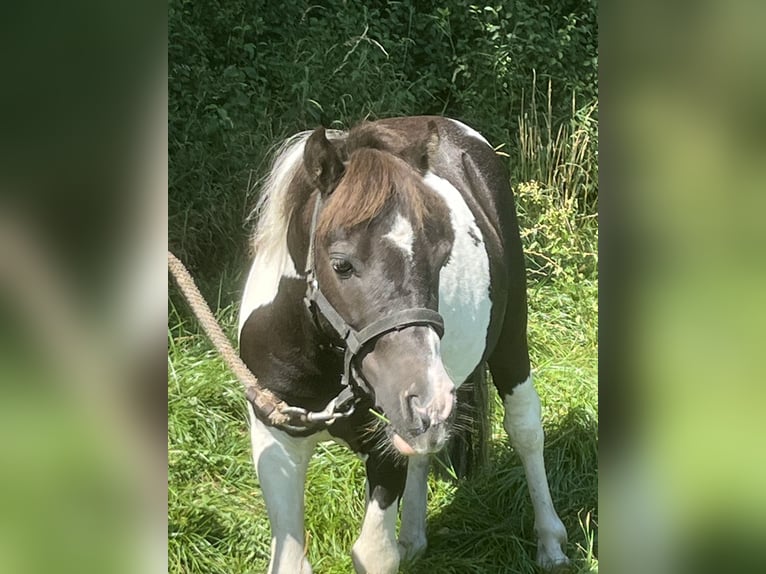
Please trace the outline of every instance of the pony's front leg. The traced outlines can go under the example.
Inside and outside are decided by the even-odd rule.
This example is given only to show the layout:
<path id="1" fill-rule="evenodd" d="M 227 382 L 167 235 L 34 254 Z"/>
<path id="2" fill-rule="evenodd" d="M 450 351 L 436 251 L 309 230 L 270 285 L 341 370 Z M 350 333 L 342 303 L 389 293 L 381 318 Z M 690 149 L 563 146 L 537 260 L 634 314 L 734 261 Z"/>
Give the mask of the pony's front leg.
<path id="1" fill-rule="evenodd" d="M 305 555 L 304 512 L 304 493 L 306 473 L 309 461 L 318 440 L 315 436 L 305 437 L 293 437 L 282 431 L 265 425 L 256 418 L 250 405 L 248 405 L 251 419 L 251 434 L 254 462 L 268 513 L 271 529 L 271 553 L 268 574 L 312 574 L 312 569 Z"/>
<path id="2" fill-rule="evenodd" d="M 505 409 L 504 426 L 509 435 L 512 445 L 520 457 L 524 467 L 535 516 L 535 528 L 538 539 L 537 563 L 542 567 L 548 569 L 567 564 L 568 560 L 562 549 L 566 547 L 567 537 L 565 528 L 554 508 L 551 497 L 544 464 L 543 453 L 544 437 L 541 421 L 541 404 L 530 375 L 526 380 L 513 388 L 511 394 L 505 396 L 504 401 Z"/>
<path id="3" fill-rule="evenodd" d="M 427 546 L 426 527 L 427 499 L 428 489 L 427 483 L 430 459 L 428 455 L 410 457 L 408 462 L 406 484 L 402 500 L 401 519 L 401 524 L 399 536 L 399 546 L 401 558 L 408 561 L 418 557 L 424 552 Z"/>
<path id="4" fill-rule="evenodd" d="M 367 503 L 365 516 L 360 535 L 353 547 L 352 556 L 355 569 L 358 574 L 395 574 L 398 570 L 400 558 L 396 537 L 396 522 L 398 511 L 398 502 L 404 490 L 407 470 L 406 460 L 387 454 L 374 452 L 369 455 L 366 463 L 367 477 Z"/>

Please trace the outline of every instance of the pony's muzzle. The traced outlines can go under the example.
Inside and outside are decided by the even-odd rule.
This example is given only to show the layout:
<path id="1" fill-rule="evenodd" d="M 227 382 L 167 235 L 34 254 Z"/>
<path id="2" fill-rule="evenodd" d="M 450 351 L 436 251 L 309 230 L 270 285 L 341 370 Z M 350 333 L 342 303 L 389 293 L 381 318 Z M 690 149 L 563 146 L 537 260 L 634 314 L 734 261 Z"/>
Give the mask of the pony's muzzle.
<path id="1" fill-rule="evenodd" d="M 362 357 L 362 369 L 375 394 L 376 405 L 390 420 L 393 445 L 402 453 L 408 455 L 432 453 L 440 449 L 446 441 L 454 418 L 456 398 L 456 387 L 446 370 L 441 358 L 439 336 L 431 327 L 417 325 L 388 333 L 376 339 L 371 350 Z"/>
<path id="2" fill-rule="evenodd" d="M 412 385 L 404 395 L 403 403 L 403 410 L 406 431 L 394 441 L 394 446 L 404 454 L 425 454 L 435 452 L 441 449 L 447 440 L 455 412 L 456 398 L 456 388 L 442 367 L 438 369 L 431 369 L 431 373 L 441 375 L 434 379 L 428 380 L 426 384 Z"/>

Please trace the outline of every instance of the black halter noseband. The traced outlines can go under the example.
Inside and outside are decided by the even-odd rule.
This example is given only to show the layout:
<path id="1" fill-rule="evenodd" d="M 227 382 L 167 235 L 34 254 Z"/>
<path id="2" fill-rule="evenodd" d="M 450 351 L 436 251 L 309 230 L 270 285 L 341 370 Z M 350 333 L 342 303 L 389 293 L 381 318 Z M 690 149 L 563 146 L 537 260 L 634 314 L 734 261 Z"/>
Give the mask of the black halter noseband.
<path id="1" fill-rule="evenodd" d="M 442 316 L 436 311 L 426 308 L 412 308 L 399 311 L 373 322 L 358 331 L 351 327 L 324 295 L 318 283 L 315 270 L 315 236 L 317 221 L 322 205 L 322 196 L 318 193 L 313 212 L 306 266 L 307 289 L 304 301 L 320 331 L 318 320 L 320 316 L 330 325 L 342 344 L 344 355 L 344 368 L 341 380 L 342 389 L 339 394 L 330 401 L 323 411 L 307 411 L 299 407 L 289 407 L 285 413 L 296 415 L 314 427 L 326 427 L 337 419 L 349 417 L 354 413 L 357 403 L 372 396 L 372 391 L 362 377 L 354 376 L 353 359 L 374 339 L 386 333 L 417 325 L 428 326 L 434 329 L 440 338 L 444 335 L 444 325 Z M 295 430 L 307 430 L 303 427 Z"/>

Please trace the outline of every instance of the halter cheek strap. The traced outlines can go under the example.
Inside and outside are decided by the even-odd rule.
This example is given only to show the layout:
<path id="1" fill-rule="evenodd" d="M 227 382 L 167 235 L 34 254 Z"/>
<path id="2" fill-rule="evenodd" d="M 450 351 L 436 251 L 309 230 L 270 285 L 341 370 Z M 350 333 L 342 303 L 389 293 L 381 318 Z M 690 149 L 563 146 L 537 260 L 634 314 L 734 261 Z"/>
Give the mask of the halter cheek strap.
<path id="1" fill-rule="evenodd" d="M 352 361 L 363 349 L 366 345 L 378 337 L 387 333 L 414 326 L 425 326 L 433 328 L 441 339 L 444 329 L 443 319 L 438 312 L 425 308 L 412 308 L 399 311 L 371 323 L 359 331 L 352 328 L 342 317 L 317 286 L 316 288 L 309 287 L 305 301 L 310 309 L 316 310 L 330 325 L 343 342 L 345 347 L 344 360 L 344 369 L 342 383 L 345 389 L 360 391 L 368 395 L 372 395 L 371 388 L 362 388 L 359 381 L 351 373 Z M 345 392 L 344 397 L 351 398 Z M 356 392 L 351 394 L 356 397 Z"/>

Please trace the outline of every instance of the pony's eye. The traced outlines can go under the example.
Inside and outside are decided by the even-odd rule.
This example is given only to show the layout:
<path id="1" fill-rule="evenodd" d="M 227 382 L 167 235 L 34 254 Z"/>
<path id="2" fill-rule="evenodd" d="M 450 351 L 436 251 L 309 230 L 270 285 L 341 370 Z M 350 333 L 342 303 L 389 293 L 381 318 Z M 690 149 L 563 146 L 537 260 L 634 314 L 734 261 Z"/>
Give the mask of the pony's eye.
<path id="1" fill-rule="evenodd" d="M 336 274 L 342 277 L 349 277 L 353 271 L 353 267 L 351 263 L 347 260 L 343 259 L 332 259 L 332 267 Z"/>

